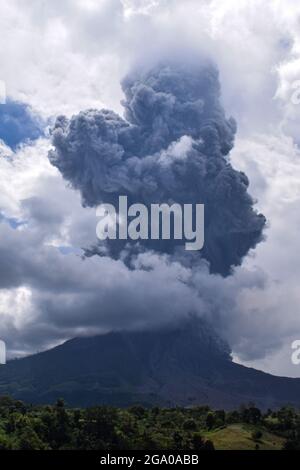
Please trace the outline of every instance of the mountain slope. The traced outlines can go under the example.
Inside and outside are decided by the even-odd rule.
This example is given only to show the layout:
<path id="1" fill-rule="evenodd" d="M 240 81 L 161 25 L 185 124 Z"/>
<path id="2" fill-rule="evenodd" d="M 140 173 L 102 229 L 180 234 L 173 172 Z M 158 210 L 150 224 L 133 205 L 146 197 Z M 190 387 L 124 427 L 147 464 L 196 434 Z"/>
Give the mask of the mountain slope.
<path id="1" fill-rule="evenodd" d="M 135 403 L 147 405 L 157 404 L 166 406 L 207 404 L 215 407 L 232 408 L 252 400 L 261 407 L 274 407 L 289 403 L 300 406 L 300 379 L 278 377 L 236 364 L 231 361 L 229 348 L 214 333 L 206 324 L 199 320 L 193 319 L 179 326 L 157 330 L 137 332 L 112 332 L 104 335 L 87 338 L 76 338 L 50 350 L 18 360 L 11 361 L 6 365 L 0 367 L 0 395 L 9 394 L 17 398 L 34 403 L 49 403 L 62 396 L 72 406 L 84 406 L 104 403 L 113 405 L 126 406 Z"/>

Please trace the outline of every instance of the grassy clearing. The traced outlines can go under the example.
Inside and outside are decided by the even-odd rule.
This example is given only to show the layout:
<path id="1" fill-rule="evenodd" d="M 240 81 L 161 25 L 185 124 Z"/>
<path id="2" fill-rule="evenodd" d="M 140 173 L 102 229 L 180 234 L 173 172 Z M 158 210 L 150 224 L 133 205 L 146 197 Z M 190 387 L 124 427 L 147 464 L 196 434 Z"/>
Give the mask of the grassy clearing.
<path id="1" fill-rule="evenodd" d="M 285 440 L 282 438 L 261 428 L 245 424 L 232 424 L 220 429 L 205 433 L 205 437 L 212 440 L 216 449 L 219 450 L 255 450 L 257 443 L 260 450 L 281 450 Z M 262 438 L 256 441 L 252 438 L 252 432 L 255 430 L 261 430 L 262 434 Z"/>

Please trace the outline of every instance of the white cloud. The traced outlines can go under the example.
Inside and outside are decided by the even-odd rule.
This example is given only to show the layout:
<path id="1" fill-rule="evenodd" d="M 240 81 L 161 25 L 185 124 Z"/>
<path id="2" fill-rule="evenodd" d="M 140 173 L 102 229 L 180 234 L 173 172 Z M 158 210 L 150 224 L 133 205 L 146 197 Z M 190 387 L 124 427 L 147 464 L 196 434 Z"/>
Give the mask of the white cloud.
<path id="1" fill-rule="evenodd" d="M 244 269 L 254 269 L 259 266 L 263 271 L 266 278 L 266 282 L 263 289 L 251 289 L 247 292 L 240 292 L 239 299 L 241 317 L 236 323 L 238 329 L 242 323 L 242 330 L 249 336 L 248 347 L 258 349 L 257 359 L 259 359 L 261 351 L 274 349 L 268 358 L 250 363 L 280 374 L 300 375 L 298 369 L 290 363 L 290 345 L 292 340 L 300 337 L 300 326 L 299 317 L 300 295 L 298 282 L 300 275 L 300 259 L 299 240 L 300 218 L 300 152 L 298 148 L 290 137 L 266 135 L 257 135 L 251 139 L 238 141 L 232 155 L 232 159 L 235 165 L 245 172 L 251 178 L 250 191 L 258 200 L 259 209 L 266 215 L 269 227 L 266 232 L 266 241 L 258 246 L 254 257 L 249 257 L 244 265 Z M 243 333 L 240 338 L 241 344 L 236 344 L 236 350 L 242 359 L 247 358 L 247 344 L 243 342 Z M 282 355 L 279 361 L 278 348 L 282 348 Z"/>
<path id="2" fill-rule="evenodd" d="M 145 58 L 159 51 L 186 44 L 196 50 L 204 51 L 215 57 L 221 71 L 224 99 L 227 108 L 238 117 L 241 126 L 255 125 L 259 128 L 274 120 L 274 113 L 278 113 L 276 101 L 272 100 L 277 88 L 278 70 L 280 79 L 284 81 L 284 68 L 299 55 L 299 35 L 297 27 L 299 9 L 294 2 L 286 0 L 272 1 L 255 0 L 251 2 L 229 0 L 225 2 L 217 0 L 199 2 L 195 0 L 178 1 L 152 0 L 106 0 L 85 2 L 65 0 L 46 2 L 31 0 L 25 3 L 19 0 L 2 1 L 0 55 L 2 79 L 6 81 L 8 93 L 29 102 L 39 110 L 47 114 L 72 113 L 84 108 L 106 106 L 119 110 L 120 91 L 119 82 L 129 65 L 137 56 Z M 258 113 L 257 103 L 264 109 L 264 113 Z"/>

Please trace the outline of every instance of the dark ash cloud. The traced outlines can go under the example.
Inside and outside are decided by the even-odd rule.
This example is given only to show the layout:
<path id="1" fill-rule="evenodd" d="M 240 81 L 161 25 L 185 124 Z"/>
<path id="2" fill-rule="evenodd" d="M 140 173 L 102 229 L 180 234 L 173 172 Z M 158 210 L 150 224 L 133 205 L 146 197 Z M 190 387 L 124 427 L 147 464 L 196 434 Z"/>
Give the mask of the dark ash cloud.
<path id="1" fill-rule="evenodd" d="M 174 62 L 147 69 L 136 69 L 123 80 L 125 119 L 108 110 L 90 110 L 80 113 L 69 120 L 62 116 L 57 119 L 53 132 L 54 149 L 50 153 L 50 160 L 76 189 L 80 190 L 84 206 L 95 206 L 102 202 L 116 203 L 119 195 L 127 195 L 130 203 L 139 202 L 148 205 L 161 202 L 194 203 L 205 203 L 205 245 L 200 255 L 210 262 L 211 271 L 227 275 L 233 265 L 239 265 L 246 254 L 261 240 L 266 218 L 253 209 L 253 201 L 247 190 L 249 182 L 245 174 L 233 169 L 227 157 L 233 146 L 236 124 L 232 118 L 227 119 L 220 103 L 220 88 L 217 69 L 210 62 L 178 64 Z M 174 241 L 162 242 L 142 241 L 143 247 L 171 254 L 175 253 L 178 247 Z M 118 257 L 124 245 L 113 241 L 106 246 L 113 256 Z M 101 251 L 96 247 L 90 253 Z"/>

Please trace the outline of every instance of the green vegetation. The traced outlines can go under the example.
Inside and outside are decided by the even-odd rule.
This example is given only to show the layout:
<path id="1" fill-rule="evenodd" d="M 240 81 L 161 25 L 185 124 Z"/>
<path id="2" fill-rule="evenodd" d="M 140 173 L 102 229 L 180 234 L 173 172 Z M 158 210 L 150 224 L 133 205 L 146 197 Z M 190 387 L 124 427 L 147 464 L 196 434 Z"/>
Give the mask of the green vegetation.
<path id="1" fill-rule="evenodd" d="M 278 450 L 282 449 L 285 442 L 285 439 L 267 431 L 263 428 L 260 430 L 254 430 L 252 425 L 242 423 L 240 424 L 232 424 L 220 429 L 205 434 L 205 436 L 213 441 L 214 445 L 217 450 L 252 450 L 256 449 L 267 450 Z"/>
<path id="2" fill-rule="evenodd" d="M 212 410 L 206 406 L 187 408 L 145 408 L 138 405 L 123 409 L 104 406 L 82 409 L 67 408 L 63 400 L 58 400 L 54 406 L 27 405 L 20 401 L 3 396 L 0 400 L 0 450 L 13 449 L 26 449 L 30 450 L 47 449 L 126 450 L 180 450 L 251 449 L 300 449 L 300 412 L 290 407 L 286 407 L 276 411 L 269 410 L 264 414 L 254 405 L 243 406 L 237 411 Z"/>

